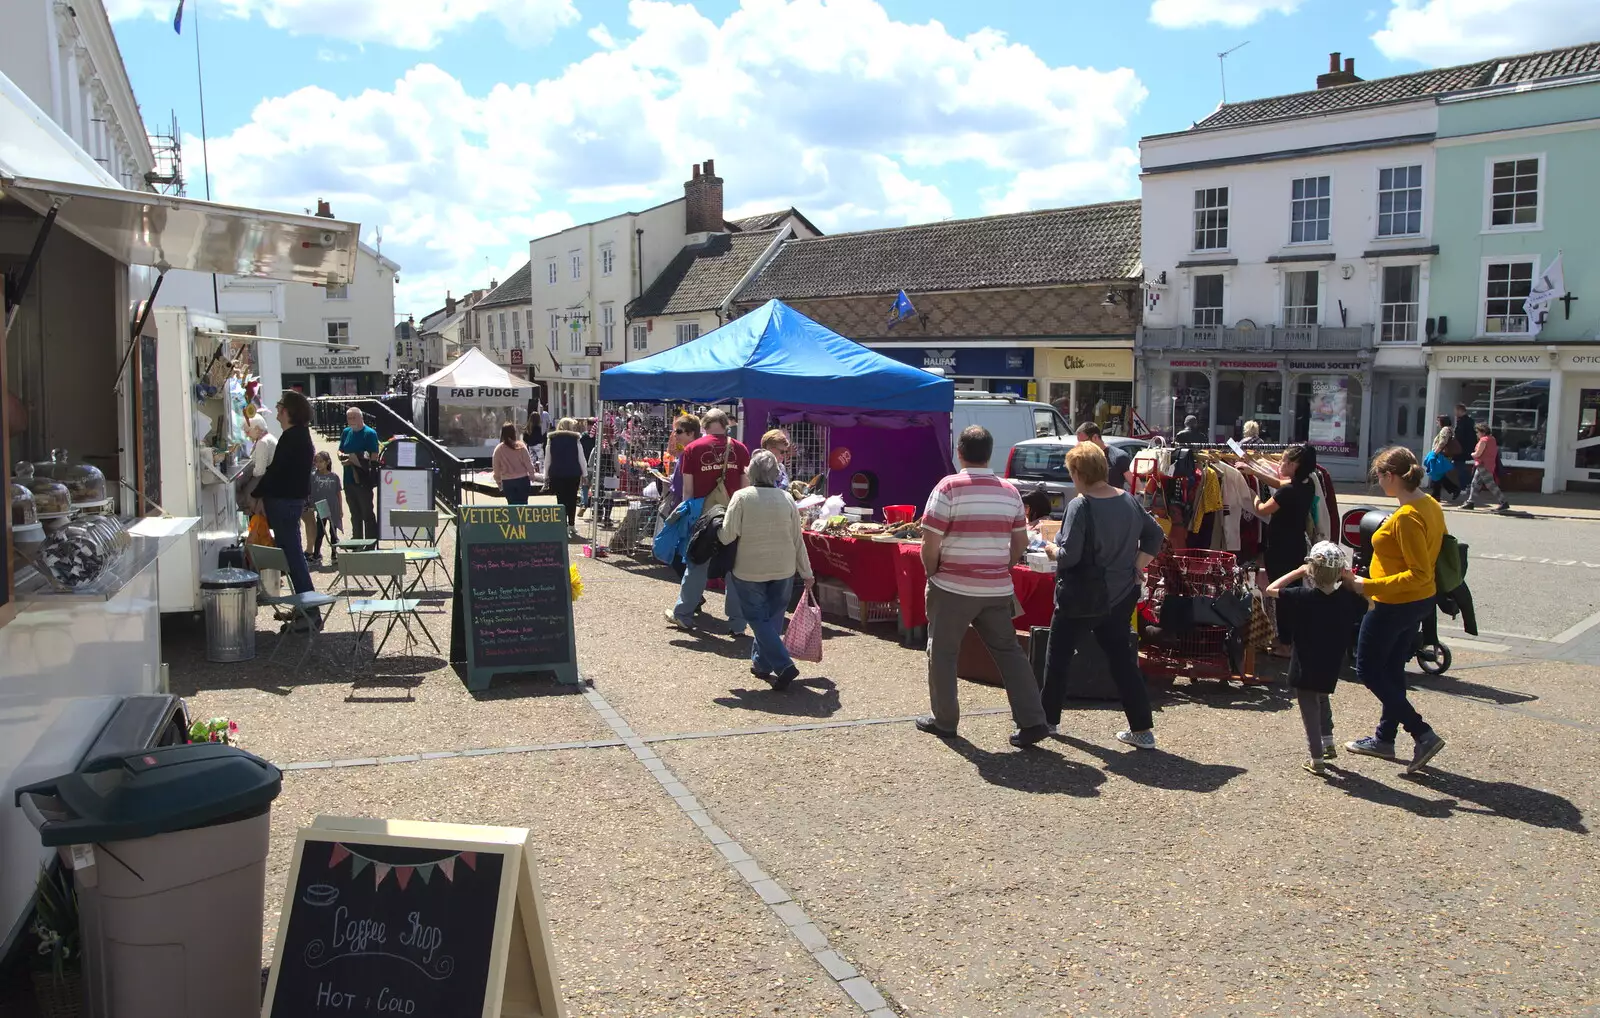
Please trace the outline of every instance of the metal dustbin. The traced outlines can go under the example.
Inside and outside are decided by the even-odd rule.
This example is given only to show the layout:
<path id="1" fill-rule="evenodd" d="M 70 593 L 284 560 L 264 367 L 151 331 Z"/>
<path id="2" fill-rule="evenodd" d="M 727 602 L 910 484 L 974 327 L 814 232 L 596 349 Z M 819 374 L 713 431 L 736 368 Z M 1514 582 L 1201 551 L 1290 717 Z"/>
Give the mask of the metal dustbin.
<path id="1" fill-rule="evenodd" d="M 221 743 L 196 743 L 97 757 L 70 774 L 19 788 L 14 799 L 38 829 L 44 846 L 57 848 L 64 866 L 72 868 L 79 907 L 85 1005 L 89 1018 L 210 1018 L 217 1015 L 255 1015 L 260 1008 L 263 915 L 271 804 L 281 790 L 281 771 L 265 760 Z"/>
<path id="2" fill-rule="evenodd" d="M 260 577 L 256 572 L 240 568 L 223 568 L 203 574 L 200 579 L 201 596 L 206 626 L 206 657 L 211 662 L 238 662 L 252 659 L 255 655 L 256 630 L 255 626 L 257 589 Z"/>

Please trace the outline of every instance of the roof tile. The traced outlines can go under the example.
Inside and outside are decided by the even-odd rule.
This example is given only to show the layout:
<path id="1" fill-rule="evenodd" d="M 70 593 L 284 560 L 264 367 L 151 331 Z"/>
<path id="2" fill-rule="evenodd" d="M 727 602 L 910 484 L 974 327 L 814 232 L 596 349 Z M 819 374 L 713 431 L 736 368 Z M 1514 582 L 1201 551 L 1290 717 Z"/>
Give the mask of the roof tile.
<path id="1" fill-rule="evenodd" d="M 1134 278 L 1140 271 L 1141 205 L 1133 200 L 792 240 L 785 243 L 771 263 L 738 295 L 741 301 L 787 300 L 915 291 L 956 290 L 1088 282 Z"/>
<path id="2" fill-rule="evenodd" d="M 626 309 L 627 317 L 633 318 L 704 311 L 718 308 L 760 255 L 770 246 L 778 230 L 713 235 L 704 246 L 683 248 L 640 297 L 631 302 Z"/>
<path id="3" fill-rule="evenodd" d="M 1600 72 L 1600 41 L 1576 46 L 1530 54 L 1496 58 L 1475 63 L 1353 83 L 1339 86 L 1224 105 L 1194 126 L 1198 130 L 1223 128 L 1279 119 L 1317 115 L 1401 101 L 1414 100 L 1485 86 L 1524 83 L 1574 75 Z"/>
<path id="4" fill-rule="evenodd" d="M 524 265 L 488 294 L 474 306 L 480 308 L 531 303 L 531 263 Z"/>

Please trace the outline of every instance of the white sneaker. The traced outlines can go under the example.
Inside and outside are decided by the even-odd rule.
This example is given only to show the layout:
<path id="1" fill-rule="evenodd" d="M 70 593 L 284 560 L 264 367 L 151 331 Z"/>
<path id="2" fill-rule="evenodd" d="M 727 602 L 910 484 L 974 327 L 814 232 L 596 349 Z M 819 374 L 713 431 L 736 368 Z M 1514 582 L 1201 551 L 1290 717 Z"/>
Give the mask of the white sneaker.
<path id="1" fill-rule="evenodd" d="M 1128 730 L 1123 730 L 1116 733 L 1116 740 L 1143 750 L 1156 750 L 1156 739 L 1152 729 L 1141 732 L 1132 732 Z"/>

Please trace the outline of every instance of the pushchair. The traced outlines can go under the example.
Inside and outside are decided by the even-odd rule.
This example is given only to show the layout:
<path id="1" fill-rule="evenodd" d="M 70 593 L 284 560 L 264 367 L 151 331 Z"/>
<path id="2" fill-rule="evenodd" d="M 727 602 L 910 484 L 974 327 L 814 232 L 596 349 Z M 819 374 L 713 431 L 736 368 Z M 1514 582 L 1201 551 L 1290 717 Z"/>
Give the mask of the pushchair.
<path id="1" fill-rule="evenodd" d="M 1451 650 L 1440 639 L 1438 629 L 1438 613 L 1442 611 L 1453 619 L 1460 617 L 1466 634 L 1477 635 L 1475 608 L 1471 593 L 1465 581 L 1469 563 L 1468 544 L 1459 543 L 1462 583 L 1451 591 L 1439 591 L 1435 597 L 1436 611 L 1425 618 L 1417 636 L 1413 657 L 1422 671 L 1430 675 L 1443 675 L 1452 664 Z M 1344 513 L 1340 530 L 1341 542 L 1353 550 L 1355 571 L 1365 577 L 1372 554 L 1372 537 L 1391 515 L 1391 511 L 1360 507 Z"/>

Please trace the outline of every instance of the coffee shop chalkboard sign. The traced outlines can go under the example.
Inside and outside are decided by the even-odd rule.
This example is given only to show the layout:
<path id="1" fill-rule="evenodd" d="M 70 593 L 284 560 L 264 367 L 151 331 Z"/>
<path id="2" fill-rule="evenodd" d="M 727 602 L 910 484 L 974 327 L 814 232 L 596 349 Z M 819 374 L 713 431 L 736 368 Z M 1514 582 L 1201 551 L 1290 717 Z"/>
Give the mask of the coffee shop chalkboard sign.
<path id="1" fill-rule="evenodd" d="M 286 889 L 262 1018 L 338 1015 L 431 1018 L 556 1018 L 565 1015 L 555 974 L 553 953 L 527 829 L 323 816 L 299 833 Z"/>
<path id="2" fill-rule="evenodd" d="M 468 689 L 486 689 L 494 675 L 548 672 L 564 683 L 578 683 L 565 512 L 557 505 L 508 505 L 480 507 L 461 506 L 457 520 L 458 571 L 452 622 L 452 659 L 466 663 Z"/>

